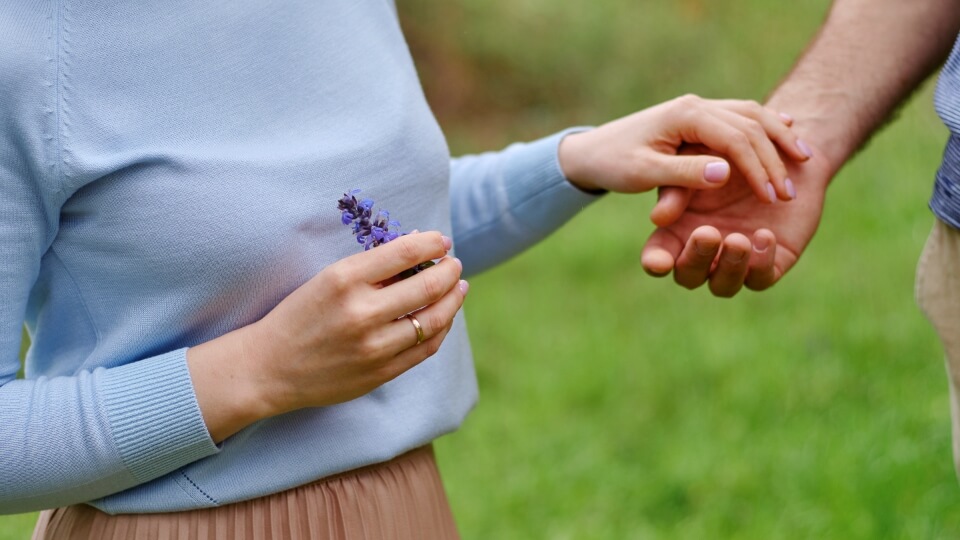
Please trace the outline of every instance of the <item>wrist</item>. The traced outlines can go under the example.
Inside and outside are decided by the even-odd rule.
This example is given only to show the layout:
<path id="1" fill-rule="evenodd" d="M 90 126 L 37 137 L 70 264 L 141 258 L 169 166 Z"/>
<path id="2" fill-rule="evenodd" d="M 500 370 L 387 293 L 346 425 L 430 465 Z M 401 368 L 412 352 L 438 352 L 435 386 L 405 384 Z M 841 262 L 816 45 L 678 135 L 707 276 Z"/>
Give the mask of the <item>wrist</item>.
<path id="1" fill-rule="evenodd" d="M 266 362 L 252 353 L 248 343 L 258 329 L 253 325 L 249 325 L 187 350 L 187 362 L 199 406 L 208 430 L 214 441 L 218 443 L 256 421 L 284 412 L 270 397 L 272 384 L 268 371 L 261 368 Z"/>
<path id="2" fill-rule="evenodd" d="M 254 412 L 258 420 L 288 412 L 299 407 L 293 403 L 291 389 L 282 384 L 281 378 L 276 375 L 281 371 L 277 367 L 285 354 L 277 349 L 278 344 L 285 343 L 270 328 L 269 322 L 264 318 L 236 331 L 240 352 L 239 360 L 243 366 L 241 370 L 245 377 L 246 395 L 249 409 Z"/>
<path id="3" fill-rule="evenodd" d="M 587 156 L 591 155 L 589 149 L 590 131 L 570 133 L 562 138 L 558 148 L 557 154 L 561 172 L 570 184 L 584 192 L 597 194 L 606 192 L 606 189 L 595 183 L 590 172 Z"/>
<path id="4" fill-rule="evenodd" d="M 774 110 L 790 115 L 793 120 L 792 128 L 797 135 L 812 151 L 813 157 L 824 163 L 832 174 L 839 170 L 858 148 L 866 135 L 858 136 L 855 121 L 842 96 L 825 97 L 810 93 L 799 94 L 788 88 L 780 89 L 771 96 L 766 105 Z"/>

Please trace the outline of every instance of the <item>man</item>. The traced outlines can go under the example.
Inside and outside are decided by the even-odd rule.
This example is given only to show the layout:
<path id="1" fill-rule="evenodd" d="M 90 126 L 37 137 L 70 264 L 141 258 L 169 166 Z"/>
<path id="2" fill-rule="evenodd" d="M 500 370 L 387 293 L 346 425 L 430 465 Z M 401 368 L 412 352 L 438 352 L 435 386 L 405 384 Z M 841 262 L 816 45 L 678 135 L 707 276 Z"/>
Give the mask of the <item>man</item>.
<path id="1" fill-rule="evenodd" d="M 837 171 L 857 151 L 919 84 L 943 62 L 954 39 L 958 41 L 940 75 L 935 99 L 938 112 L 951 131 L 930 204 L 937 218 L 918 271 L 918 300 L 938 332 L 945 349 L 950 382 L 955 465 L 960 473 L 960 258 L 960 39 L 960 2 L 953 0 L 835 0 L 826 21 L 790 74 L 769 99 L 768 106 L 793 116 L 795 129 L 814 157 L 802 165 L 791 165 L 790 176 L 799 195 L 795 201 L 782 205 L 765 205 L 757 201 L 742 182 L 732 182 L 719 191 L 694 192 L 676 188 L 664 189 L 651 217 L 659 227 L 644 246 L 642 264 L 649 273 L 663 277 L 672 271 L 678 284 L 692 289 L 707 282 L 714 296 L 734 296 L 744 286 L 758 291 L 774 285 L 794 264 L 815 232 L 821 216 L 826 187 Z"/>

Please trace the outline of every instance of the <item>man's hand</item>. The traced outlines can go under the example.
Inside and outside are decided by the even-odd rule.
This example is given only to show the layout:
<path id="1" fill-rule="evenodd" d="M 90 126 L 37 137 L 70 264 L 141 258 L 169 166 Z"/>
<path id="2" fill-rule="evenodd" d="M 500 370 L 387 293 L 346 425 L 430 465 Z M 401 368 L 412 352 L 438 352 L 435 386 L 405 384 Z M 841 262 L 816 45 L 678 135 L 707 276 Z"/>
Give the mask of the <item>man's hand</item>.
<path id="1" fill-rule="evenodd" d="M 708 281 L 715 296 L 734 296 L 744 285 L 757 291 L 771 286 L 792 267 L 816 231 L 822 211 L 824 193 L 829 180 L 908 95 L 944 61 L 960 29 L 960 2 L 953 0 L 834 0 L 827 20 L 788 77 L 775 91 L 765 106 L 793 115 L 792 130 L 813 148 L 814 157 L 801 165 L 787 160 L 788 173 L 799 195 L 791 203 L 758 204 L 740 177 L 713 191 L 695 191 L 665 187 L 651 217 L 659 227 L 643 249 L 642 264 L 649 273 L 662 276 L 673 270 L 677 283 L 692 288 Z"/>
<path id="2" fill-rule="evenodd" d="M 661 189 L 659 201 L 651 213 L 651 218 L 658 227 L 647 241 L 642 254 L 642 265 L 649 274 L 660 277 L 673 273 L 677 284 L 693 289 L 709 281 L 710 290 L 715 296 L 732 297 L 745 285 L 752 290 L 763 290 L 773 285 L 793 266 L 815 233 L 821 217 L 825 192 L 833 170 L 814 147 L 814 158 L 801 164 L 788 162 L 789 175 L 796 187 L 797 198 L 789 203 L 764 204 L 758 200 L 741 175 L 735 173 L 728 184 L 719 190 L 700 191 L 671 187 Z"/>

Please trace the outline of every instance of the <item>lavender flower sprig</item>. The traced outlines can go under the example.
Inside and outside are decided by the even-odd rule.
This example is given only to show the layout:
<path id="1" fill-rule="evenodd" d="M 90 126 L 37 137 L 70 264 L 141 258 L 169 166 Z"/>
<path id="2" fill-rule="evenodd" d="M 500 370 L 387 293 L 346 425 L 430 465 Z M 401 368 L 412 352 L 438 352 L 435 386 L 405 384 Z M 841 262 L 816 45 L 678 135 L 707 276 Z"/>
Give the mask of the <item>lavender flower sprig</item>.
<path id="1" fill-rule="evenodd" d="M 409 233 L 399 231 L 400 223 L 395 220 L 390 220 L 389 212 L 382 209 L 375 214 L 373 212 L 374 200 L 367 198 L 358 201 L 356 195 L 362 190 L 354 189 L 347 193 L 339 200 L 337 206 L 341 213 L 341 222 L 351 227 L 358 243 L 364 246 L 365 251 L 393 240 Z M 434 265 L 432 260 L 419 264 L 403 272 L 396 277 L 404 279 Z"/>

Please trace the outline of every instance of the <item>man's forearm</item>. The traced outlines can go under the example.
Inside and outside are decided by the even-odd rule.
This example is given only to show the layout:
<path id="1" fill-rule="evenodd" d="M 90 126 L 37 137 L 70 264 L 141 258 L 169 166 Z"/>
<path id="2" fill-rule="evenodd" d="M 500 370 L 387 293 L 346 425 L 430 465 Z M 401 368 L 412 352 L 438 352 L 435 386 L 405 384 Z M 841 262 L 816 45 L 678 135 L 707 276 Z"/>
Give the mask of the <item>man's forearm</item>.
<path id="1" fill-rule="evenodd" d="M 774 92 L 768 102 L 771 107 L 788 113 L 796 119 L 795 127 L 804 139 L 813 143 L 835 172 L 857 150 L 911 92 L 944 61 L 960 27 L 960 3 L 956 0 L 836 0 L 824 25 L 789 75 Z"/>

